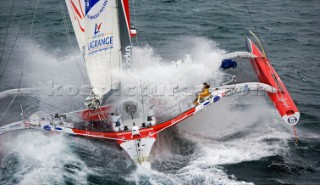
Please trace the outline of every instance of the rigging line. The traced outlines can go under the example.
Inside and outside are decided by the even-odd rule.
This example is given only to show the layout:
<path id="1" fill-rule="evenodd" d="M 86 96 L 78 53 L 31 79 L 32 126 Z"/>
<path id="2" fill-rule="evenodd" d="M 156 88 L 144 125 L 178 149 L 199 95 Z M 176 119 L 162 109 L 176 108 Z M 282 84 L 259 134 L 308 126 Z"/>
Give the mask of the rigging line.
<path id="1" fill-rule="evenodd" d="M 258 32 L 257 26 L 256 25 L 254 21 L 250 11 L 246 0 L 244 0 L 248 13 L 252 22 L 254 26 L 254 28 L 259 39 L 258 38 L 258 42 L 261 42 L 262 43 L 260 38 L 261 38 Z M 262 44 L 261 45 L 262 47 Z"/>
<path id="2" fill-rule="evenodd" d="M 33 106 L 37 107 L 41 110 L 49 114 L 49 115 L 53 115 L 51 113 L 46 110 L 42 108 L 40 108 L 40 106 L 32 101 L 22 96 L 22 98 L 23 98 L 28 102 L 32 104 Z"/>
<path id="3" fill-rule="evenodd" d="M 37 99 L 39 102 L 49 107 L 49 108 L 59 110 L 63 112 L 64 113 L 68 113 L 68 112 L 60 108 L 54 106 L 45 102 L 40 100 L 41 99 Z M 70 117 L 79 118 L 84 121 L 87 121 L 85 120 L 77 114 L 74 115 L 70 115 Z M 37 105 L 34 103 L 32 103 L 32 100 L 28 100 L 26 97 L 28 96 L 24 97 L 23 95 L 23 98 L 29 102 L 30 102 L 34 105 Z M 52 114 L 48 112 L 43 109 L 39 108 L 39 109 L 43 110 L 49 114 L 52 115 Z M 21 92 L 20 93 L 20 94 L 25 95 L 27 95 Z"/>
<path id="4" fill-rule="evenodd" d="M 18 94 L 18 92 L 11 101 L 9 105 L 7 107 L 5 111 L 2 115 L 0 119 L 0 124 L 1 122 L 1 121 L 9 109 L 12 104 L 16 98 Z"/>
<path id="5" fill-rule="evenodd" d="M 39 102 L 52 108 L 53 109 L 61 110 L 63 112 L 67 114 L 68 114 L 68 112 L 54 106 L 44 102 L 38 99 L 37 99 Z M 33 105 L 37 107 L 38 105 L 31 100 L 30 100 L 27 98 L 23 96 L 21 97 L 23 98 L 27 101 Z M 78 118 L 82 119 L 81 120 L 86 122 L 87 121 L 82 118 L 77 114 L 73 115 L 69 114 L 69 117 Z M 52 115 L 52 114 L 44 109 L 39 107 L 40 110 L 42 110 L 47 113 L 51 115 Z M 22 95 L 25 93 L 21 93 Z"/>
<path id="6" fill-rule="evenodd" d="M 246 0 L 244 0 L 248 13 L 250 17 L 251 21 L 253 24 L 255 31 L 258 32 L 258 30 L 255 24 L 250 11 L 247 3 Z"/>
<path id="7" fill-rule="evenodd" d="M 99 114 L 97 114 L 99 118 L 100 122 L 107 123 L 107 121 L 105 117 Z"/>
<path id="8" fill-rule="evenodd" d="M 144 98 L 142 84 L 142 78 L 141 71 L 140 69 L 139 71 L 139 77 L 140 81 L 139 79 L 140 90 L 141 90 L 140 92 L 142 101 L 142 105 L 143 117 L 145 117 L 145 111 L 144 102 Z M 135 0 L 133 0 L 133 6 L 134 12 L 133 10 L 134 23 L 136 27 L 136 13 L 135 4 Z M 134 37 L 136 37 L 136 44 L 137 48 L 139 46 L 138 39 L 138 34 Z M 139 55 L 136 56 L 138 56 L 137 59 L 138 57 L 139 68 L 141 69 L 141 61 Z"/>
<path id="9" fill-rule="evenodd" d="M 134 13 L 133 11 L 134 23 L 135 28 L 136 26 L 136 21 L 137 23 L 136 18 L 136 13 L 135 4 L 135 0 L 133 0 L 133 5 Z M 136 34 L 135 38 L 136 36 L 136 45 L 139 46 L 138 41 L 138 34 Z M 129 27 L 131 26 L 130 24 Z"/>
<path id="10" fill-rule="evenodd" d="M 110 52 L 109 59 L 110 59 L 109 62 L 110 78 L 110 92 L 112 92 L 113 77 L 112 70 L 112 49 L 109 49 L 109 54 Z M 116 1 L 115 6 L 116 7 L 111 10 L 113 11 L 111 15 L 112 15 L 112 21 L 114 21 L 114 11 L 117 11 L 119 9 L 119 5 Z M 106 93 L 107 82 L 108 84 L 108 80 L 106 77 L 105 82 L 105 84 L 104 87 Z M 112 22 L 111 27 L 112 32 L 114 28 L 113 24 L 114 25 L 116 23 Z M 119 21 L 118 18 L 117 21 Z M 103 58 L 102 59 L 103 61 Z"/>
<path id="11" fill-rule="evenodd" d="M 75 50 L 72 44 L 72 43 L 68 30 L 69 30 L 68 27 L 67 21 L 65 13 L 63 9 L 62 0 L 58 1 L 60 2 L 59 5 L 60 3 L 60 8 L 62 15 L 64 25 L 67 36 L 68 42 L 72 49 L 73 52 Z M 76 62 L 78 68 L 82 76 L 83 80 L 83 82 L 88 82 L 84 76 L 84 75 L 79 64 L 79 63 L 74 54 L 72 54 L 74 59 Z M 84 59 L 84 56 L 83 57 Z"/>
<path id="12" fill-rule="evenodd" d="M 265 56 L 266 58 L 266 54 L 264 50 L 262 42 L 260 38 L 261 38 L 258 32 L 258 30 L 256 24 L 255 24 L 252 16 L 249 10 L 248 4 L 247 4 L 246 0 L 244 0 L 248 13 L 254 26 L 255 32 L 256 30 L 257 38 L 256 38 L 257 40 L 260 44 L 261 49 L 262 49 Z M 252 33 L 255 38 L 255 33 L 254 35 L 251 31 L 251 35 Z"/>
<path id="13" fill-rule="evenodd" d="M 242 28 L 244 32 L 244 34 L 246 34 L 246 30 L 247 31 L 242 23 L 241 19 L 237 16 L 235 16 L 238 20 L 238 21 L 241 25 Z M 234 10 L 231 6 L 229 0 L 227 0 L 227 3 L 232 13 L 234 14 Z"/>
<path id="14" fill-rule="evenodd" d="M 33 27 L 35 19 L 36 11 L 38 3 L 38 0 L 36 0 L 36 3 L 34 13 L 32 22 L 29 36 L 31 38 Z"/>
<path id="15" fill-rule="evenodd" d="M 18 39 L 19 38 L 21 29 L 23 24 L 25 20 L 26 15 L 30 8 L 33 0 L 30 0 L 30 2 L 26 11 L 23 17 L 23 19 L 18 31 L 18 35 L 15 39 L 14 43 L 9 55 L 3 70 L 2 69 L 2 73 L 0 74 L 4 75 L 4 73 L 6 69 L 8 64 L 13 51 L 15 46 L 16 42 Z M 3 76 L 1 77 L 3 78 Z"/>
<path id="16" fill-rule="evenodd" d="M 92 138 L 101 140 L 106 139 L 114 140 L 119 141 L 125 141 L 123 142 L 132 141 L 130 140 L 123 139 L 121 138 L 117 138 L 102 136 L 97 135 L 97 136 L 92 135 L 84 133 L 85 134 L 80 134 L 76 133 L 77 136 L 86 136 Z M 79 130 L 78 128 L 77 130 Z"/>
<path id="17" fill-rule="evenodd" d="M 0 124 L 1 122 L 1 121 L 4 117 L 11 106 L 16 98 L 18 94 L 21 94 L 18 92 L 11 101 L 9 105 L 7 107 L 5 111 L 2 115 L 0 119 Z M 23 71 L 22 70 L 21 76 L 19 82 L 18 89 L 20 89 L 21 81 L 23 75 Z"/>
<path id="18" fill-rule="evenodd" d="M 42 103 L 47 106 L 53 109 L 56 109 L 64 111 L 60 108 L 56 107 L 52 105 L 42 101 L 38 99 L 37 100 L 41 103 Z M 21 92 L 21 94 L 25 95 L 27 94 L 25 94 Z M 31 100 L 30 99 L 30 101 L 31 101 Z"/>
<path id="19" fill-rule="evenodd" d="M 9 31 L 11 20 L 14 6 L 15 2 L 15 0 L 13 0 L 13 3 L 11 8 L 10 15 L 8 23 L 8 25 L 5 36 L 5 39 L 3 43 L 1 51 L 1 55 L 0 64 L 1 64 L 3 57 L 4 51 L 4 47 L 7 40 L 7 36 Z"/>
<path id="20" fill-rule="evenodd" d="M 17 94 L 21 93 L 20 92 L 21 83 L 23 75 L 23 70 L 22 68 L 21 76 L 19 82 L 18 89 L 18 93 Z"/>

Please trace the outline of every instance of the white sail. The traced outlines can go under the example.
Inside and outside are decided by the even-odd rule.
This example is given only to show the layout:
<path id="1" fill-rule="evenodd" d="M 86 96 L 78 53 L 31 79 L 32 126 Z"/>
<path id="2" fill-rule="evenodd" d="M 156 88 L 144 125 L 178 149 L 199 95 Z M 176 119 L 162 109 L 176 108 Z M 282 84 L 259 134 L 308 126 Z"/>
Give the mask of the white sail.
<path id="1" fill-rule="evenodd" d="M 101 0 L 99 1 L 87 1 L 86 11 L 85 32 L 85 39 L 86 43 L 85 48 L 85 54 L 86 66 L 89 78 L 92 86 L 94 94 L 101 98 L 105 94 L 110 91 L 113 83 L 119 82 L 114 74 L 119 74 L 120 67 L 121 61 L 121 49 L 119 33 L 117 4 L 115 0 Z M 88 4 L 91 3 L 97 3 L 95 4 Z"/>
<path id="2" fill-rule="evenodd" d="M 66 2 L 69 14 L 77 40 L 80 49 L 81 51 L 85 44 L 84 35 L 85 30 L 84 27 L 85 23 L 84 4 L 84 0 L 82 4 L 80 1 L 76 0 L 66 0 Z"/>
<path id="3" fill-rule="evenodd" d="M 90 82 L 93 88 L 93 93 L 100 99 L 102 99 L 103 95 L 109 92 L 113 85 L 121 83 L 118 76 L 121 67 L 128 67 L 128 56 L 131 58 L 131 42 L 127 17 L 124 10 L 123 0 L 66 0 L 67 5 L 76 35 L 79 46 L 83 53 L 85 60 L 85 64 Z M 121 63 L 124 59 L 124 64 Z"/>

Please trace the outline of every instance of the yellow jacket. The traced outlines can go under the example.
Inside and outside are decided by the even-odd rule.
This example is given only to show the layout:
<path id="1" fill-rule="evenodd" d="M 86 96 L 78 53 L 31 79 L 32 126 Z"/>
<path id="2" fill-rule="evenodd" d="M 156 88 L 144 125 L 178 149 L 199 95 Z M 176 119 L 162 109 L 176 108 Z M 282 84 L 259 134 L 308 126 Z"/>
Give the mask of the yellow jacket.
<path id="1" fill-rule="evenodd" d="M 204 98 L 205 98 L 211 94 L 208 88 L 204 88 L 200 94 L 199 93 L 199 98 L 203 99 Z"/>

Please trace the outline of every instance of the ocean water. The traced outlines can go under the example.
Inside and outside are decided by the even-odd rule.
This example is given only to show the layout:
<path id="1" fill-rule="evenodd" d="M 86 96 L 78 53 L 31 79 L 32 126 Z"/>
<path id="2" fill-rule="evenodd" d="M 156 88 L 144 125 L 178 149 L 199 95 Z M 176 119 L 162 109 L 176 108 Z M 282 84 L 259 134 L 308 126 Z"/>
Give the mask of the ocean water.
<path id="1" fill-rule="evenodd" d="M 197 84 L 210 77 L 212 71 L 217 71 L 221 54 L 234 51 L 246 51 L 245 38 L 248 30 L 252 30 L 260 37 L 268 57 L 282 79 L 301 112 L 301 118 L 297 128 L 299 142 L 296 146 L 292 129 L 283 123 L 274 109 L 265 96 L 236 96 L 224 99 L 223 102 L 160 134 L 152 152 L 152 161 L 137 167 L 115 143 L 108 141 L 47 134 L 33 131 L 14 132 L 0 136 L 0 184 L 240 184 L 320 184 L 320 112 L 319 90 L 320 44 L 320 2 L 316 0 L 271 0 L 267 1 L 239 0 L 218 1 L 210 0 L 136 0 L 131 2 L 132 23 L 137 27 L 138 35 L 134 40 L 134 59 L 143 68 L 142 75 L 147 82 L 166 82 L 175 81 L 185 84 Z M 1 50 L 0 75 L 0 91 L 20 87 L 37 87 L 46 86 L 48 81 L 53 80 L 57 84 L 71 84 L 80 85 L 88 83 L 81 55 L 76 42 L 63 0 L 11 0 L 0 2 L 0 46 Z M 0 125 L 20 119 L 20 103 L 28 114 L 40 109 L 51 112 L 76 110 L 82 107 L 83 96 L 69 97 L 65 96 L 52 98 L 35 96 L 27 99 L 19 97 L 8 110 Z M 231 74 L 235 73 L 240 81 L 255 81 L 251 68 L 245 60 L 241 60 L 236 71 L 227 71 Z M 4 113 L 11 99 L 2 99 L 0 103 L 0 116 Z M 170 68 L 169 63 L 180 64 L 180 68 Z M 153 64 L 164 64 L 153 69 Z M 23 70 L 22 80 L 19 82 Z"/>

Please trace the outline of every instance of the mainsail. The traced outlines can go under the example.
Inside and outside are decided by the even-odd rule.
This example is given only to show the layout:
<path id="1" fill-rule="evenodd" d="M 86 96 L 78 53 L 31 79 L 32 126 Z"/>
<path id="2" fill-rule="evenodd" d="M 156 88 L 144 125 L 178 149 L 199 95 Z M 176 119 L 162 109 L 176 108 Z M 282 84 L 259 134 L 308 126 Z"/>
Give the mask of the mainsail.
<path id="1" fill-rule="evenodd" d="M 121 83 L 119 76 L 120 70 L 129 68 L 131 65 L 131 41 L 129 13 L 129 7 L 128 0 L 66 0 L 67 6 L 79 47 L 83 54 L 85 60 L 85 64 L 90 82 L 93 88 L 93 93 L 100 99 L 114 87 Z"/>

